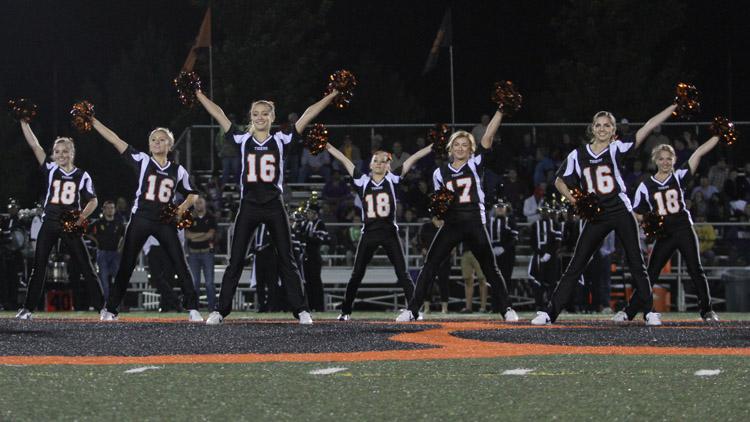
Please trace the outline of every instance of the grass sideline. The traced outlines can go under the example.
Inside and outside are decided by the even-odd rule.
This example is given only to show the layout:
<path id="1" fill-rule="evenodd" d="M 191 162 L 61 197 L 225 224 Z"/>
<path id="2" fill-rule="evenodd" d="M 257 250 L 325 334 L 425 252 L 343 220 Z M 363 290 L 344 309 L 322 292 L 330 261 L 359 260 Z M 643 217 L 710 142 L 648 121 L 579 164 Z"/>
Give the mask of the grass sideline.
<path id="1" fill-rule="evenodd" d="M 750 403 L 747 399 L 750 358 L 731 356 L 657 356 L 563 355 L 456 360 L 269 363 L 138 365 L 0 365 L 0 420 L 297 420 L 328 421 L 344 418 L 356 420 L 530 420 L 750 420 Z M 499 319 L 499 315 L 431 313 L 426 320 L 478 320 Z M 292 320 L 289 313 L 267 314 L 238 312 L 229 317 L 244 320 Z M 94 312 L 35 313 L 35 318 L 97 319 Z M 121 318 L 185 319 L 186 313 L 123 313 Z M 396 312 L 355 312 L 355 319 L 393 321 Z M 612 315 L 564 314 L 560 320 L 608 320 Z M 698 320 L 697 313 L 665 313 L 664 320 Z M 750 314 L 719 313 L 722 320 L 750 320 Z M 311 371 L 336 367 L 346 369 L 327 375 L 312 375 Z M 334 320 L 338 313 L 316 313 L 316 320 Z M 507 375 L 503 372 L 524 368 L 532 371 L 524 375 Z M 717 375 L 697 376 L 699 370 L 719 370 Z M 521 313 L 522 320 L 528 322 L 533 313 Z M 3 312 L 1 318 L 11 318 L 15 313 Z"/>
<path id="2" fill-rule="evenodd" d="M 541 420 L 741 420 L 750 420 L 750 404 L 747 400 L 747 381 L 750 377 L 750 360 L 736 357 L 612 356 L 563 356 L 409 362 L 277 363 L 223 365 L 166 365 L 136 373 L 125 373 L 134 366 L 36 366 L 0 368 L 0 379 L 4 392 L 0 397 L 0 420 L 311 420 L 315 421 L 348 420 Z M 337 366 L 346 370 L 329 375 L 311 375 L 310 371 Z M 697 370 L 720 369 L 719 375 L 704 377 L 694 375 Z M 503 375 L 505 371 L 520 368 L 534 369 L 526 375 Z"/>

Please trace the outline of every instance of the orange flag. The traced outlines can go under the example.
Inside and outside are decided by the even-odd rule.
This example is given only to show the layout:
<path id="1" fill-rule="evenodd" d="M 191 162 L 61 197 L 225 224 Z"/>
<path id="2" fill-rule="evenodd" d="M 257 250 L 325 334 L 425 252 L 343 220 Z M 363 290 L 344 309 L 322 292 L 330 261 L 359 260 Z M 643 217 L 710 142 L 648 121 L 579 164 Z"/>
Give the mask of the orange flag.
<path id="1" fill-rule="evenodd" d="M 211 46 L 211 10 L 209 6 L 206 12 L 201 25 L 198 35 L 195 40 L 195 42 L 188 55 L 182 69 L 188 71 L 192 71 L 197 57 L 197 49 L 202 48 L 207 48 Z"/>

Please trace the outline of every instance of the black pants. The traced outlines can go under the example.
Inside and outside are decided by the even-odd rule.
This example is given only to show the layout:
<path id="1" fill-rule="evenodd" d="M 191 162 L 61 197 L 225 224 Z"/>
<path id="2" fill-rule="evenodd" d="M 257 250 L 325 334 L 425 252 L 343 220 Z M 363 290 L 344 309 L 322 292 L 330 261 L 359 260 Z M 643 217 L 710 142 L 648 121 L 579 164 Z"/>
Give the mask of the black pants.
<path id="1" fill-rule="evenodd" d="M 104 306 L 104 299 L 102 289 L 88 253 L 81 236 L 63 232 L 59 221 L 47 220 L 42 223 L 37 240 L 33 267 L 24 304 L 24 307 L 32 311 L 40 301 L 43 291 L 50 252 L 60 238 L 64 242 L 73 258 L 80 268 L 89 292 L 93 307 L 98 311 Z"/>
<path id="2" fill-rule="evenodd" d="M 583 285 L 581 291 L 581 296 L 579 300 L 579 304 L 582 311 L 597 312 L 610 306 L 611 266 L 611 255 L 603 256 L 598 250 L 593 256 L 583 274 Z M 649 279 L 653 282 L 653 278 Z"/>
<path id="3" fill-rule="evenodd" d="M 322 265 L 322 261 L 319 250 L 317 253 L 313 252 L 308 252 L 305 256 L 303 267 L 304 267 L 304 279 L 309 308 L 314 311 L 324 311 L 324 297 L 323 286 L 321 277 Z"/>
<path id="4" fill-rule="evenodd" d="M 414 294 L 409 303 L 408 309 L 416 316 L 423 303 L 425 296 L 428 291 L 437 270 L 449 257 L 452 249 L 461 242 L 470 249 L 479 263 L 482 271 L 490 284 L 493 303 L 497 312 L 503 312 L 511 306 L 505 282 L 497 266 L 486 228 L 480 221 L 473 222 L 461 221 L 454 222 L 446 221 L 436 234 L 433 240 L 422 268 L 417 279 Z"/>
<path id="5" fill-rule="evenodd" d="M 180 303 L 178 296 L 174 292 L 170 281 L 174 280 L 175 270 L 164 248 L 160 246 L 152 246 L 149 250 L 147 257 L 149 269 L 149 279 L 150 283 L 157 291 L 160 295 L 159 307 L 161 311 L 167 311 L 172 310 L 181 312 L 185 310 Z"/>
<path id="6" fill-rule="evenodd" d="M 632 213 L 628 212 L 620 212 L 603 216 L 595 220 L 586 223 L 578 238 L 573 258 L 559 281 L 546 310 L 550 318 L 554 322 L 559 314 L 573 297 L 580 276 L 585 269 L 594 253 L 599 249 L 604 238 L 613 230 L 618 238 L 622 243 L 630 271 L 635 284 L 635 289 L 629 307 L 633 315 L 642 310 L 644 314 L 652 311 L 653 304 L 652 291 L 641 252 L 638 239 L 639 234 L 637 224 Z"/>
<path id="7" fill-rule="evenodd" d="M 512 277 L 513 269 L 515 262 L 515 247 L 516 246 L 505 248 L 503 255 L 502 253 L 499 257 L 496 257 L 496 261 L 504 280 L 506 281 L 506 284 L 510 285 L 512 282 Z"/>
<path id="8" fill-rule="evenodd" d="M 656 240 L 649 259 L 648 274 L 652 284 L 658 281 L 661 270 L 676 250 L 679 250 L 686 263 L 688 272 L 695 286 L 701 316 L 712 310 L 708 281 L 700 261 L 699 248 L 699 241 L 692 227 L 686 227 L 661 238 Z M 630 310 L 632 303 L 625 309 L 629 317 L 635 313 Z"/>
<path id="9" fill-rule="evenodd" d="M 131 219 L 125 231 L 122 256 L 120 264 L 107 304 L 107 311 L 117 314 L 120 305 L 127 291 L 137 260 L 142 248 L 149 236 L 154 236 L 171 262 L 178 277 L 183 295 L 183 308 L 188 309 L 198 309 L 198 295 L 195 289 L 192 276 L 188 268 L 184 253 L 179 240 L 176 226 L 146 219 L 134 214 Z"/>
<path id="10" fill-rule="evenodd" d="M 287 302 L 295 315 L 300 312 L 308 310 L 304 289 L 298 266 L 293 256 L 290 228 L 288 218 L 283 203 L 280 198 L 261 205 L 255 204 L 244 201 L 242 202 L 234 225 L 229 264 L 223 277 L 218 307 L 218 311 L 225 317 L 231 313 L 233 299 L 241 275 L 248 246 L 259 224 L 265 223 L 270 232 L 272 244 L 278 255 L 280 276 L 285 289 Z"/>
<path id="11" fill-rule="evenodd" d="M 396 228 L 390 230 L 384 230 L 364 231 L 358 243 L 353 270 L 347 286 L 344 302 L 342 306 L 342 314 L 351 314 L 356 295 L 366 271 L 366 269 L 378 247 L 382 246 L 395 270 L 398 283 L 404 290 L 406 301 L 412 297 L 414 288 L 412 280 L 407 271 L 405 258 Z"/>
<path id="12" fill-rule="evenodd" d="M 279 276 L 277 255 L 274 246 L 270 245 L 255 253 L 255 268 L 256 290 L 258 300 L 258 304 L 257 308 L 258 312 L 277 312 L 283 310 L 282 301 L 283 294 L 278 285 Z"/>

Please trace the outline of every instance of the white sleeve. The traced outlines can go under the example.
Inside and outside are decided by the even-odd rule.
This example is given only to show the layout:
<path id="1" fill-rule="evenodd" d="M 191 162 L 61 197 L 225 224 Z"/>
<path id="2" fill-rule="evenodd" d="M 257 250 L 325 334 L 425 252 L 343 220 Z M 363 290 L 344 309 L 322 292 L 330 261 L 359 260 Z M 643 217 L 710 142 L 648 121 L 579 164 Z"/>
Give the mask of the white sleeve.
<path id="1" fill-rule="evenodd" d="M 436 191 L 443 187 L 444 185 L 443 178 L 442 180 L 442 175 L 439 168 L 433 172 L 433 178 L 434 190 Z"/>
<path id="2" fill-rule="evenodd" d="M 292 141 L 293 137 L 293 132 L 286 134 L 279 130 L 274 135 L 274 139 L 281 142 L 286 145 L 287 144 L 288 144 Z"/>

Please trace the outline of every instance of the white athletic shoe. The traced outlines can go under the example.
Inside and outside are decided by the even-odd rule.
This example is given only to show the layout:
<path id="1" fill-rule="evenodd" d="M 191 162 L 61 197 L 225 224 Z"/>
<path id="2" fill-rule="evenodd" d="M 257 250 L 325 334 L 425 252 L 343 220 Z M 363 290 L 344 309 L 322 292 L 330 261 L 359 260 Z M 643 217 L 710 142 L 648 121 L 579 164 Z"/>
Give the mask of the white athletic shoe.
<path id="1" fill-rule="evenodd" d="M 199 311 L 195 309 L 191 309 L 190 311 L 189 309 L 189 321 L 192 322 L 202 322 L 204 321 L 202 316 Z"/>
<path id="2" fill-rule="evenodd" d="M 534 325 L 549 325 L 551 324 L 551 320 L 547 312 L 542 311 L 538 311 L 536 317 L 535 317 L 531 320 L 531 324 Z"/>
<path id="3" fill-rule="evenodd" d="M 415 319 L 413 313 L 408 309 L 403 309 L 396 319 L 396 322 L 407 322 L 414 321 Z M 422 313 L 420 313 L 420 317 L 423 318 Z"/>
<path id="4" fill-rule="evenodd" d="M 100 321 L 114 321 L 118 320 L 118 316 L 106 310 L 107 309 L 103 309 L 100 313 Z"/>
<path id="5" fill-rule="evenodd" d="M 702 315 L 702 320 L 707 323 L 718 323 L 720 320 L 717 314 L 713 311 L 710 311 Z"/>
<path id="6" fill-rule="evenodd" d="M 424 319 L 424 315 L 426 315 L 422 312 L 418 312 L 418 314 L 416 320 L 417 321 L 423 321 Z"/>
<path id="7" fill-rule="evenodd" d="M 299 313 L 299 324 L 304 325 L 312 325 L 313 323 L 312 317 L 308 311 L 303 311 Z"/>
<path id="8" fill-rule="evenodd" d="M 648 313 L 647 313 L 645 317 L 647 326 L 658 326 L 662 325 L 661 317 L 661 313 L 650 312 Z"/>
<path id="9" fill-rule="evenodd" d="M 31 320 L 32 318 L 32 312 L 26 308 L 21 308 L 18 312 L 15 317 L 15 319 L 22 320 Z"/>
<path id="10" fill-rule="evenodd" d="M 218 311 L 215 311 L 211 312 L 206 320 L 206 325 L 219 325 L 223 323 L 223 317 Z"/>
<path id="11" fill-rule="evenodd" d="M 338 321 L 350 321 L 351 317 L 351 315 L 349 314 L 340 314 L 337 318 Z"/>
<path id="12" fill-rule="evenodd" d="M 623 311 L 619 311 L 613 316 L 612 321 L 613 321 L 617 323 L 625 323 L 629 321 L 627 314 Z"/>
<path id="13" fill-rule="evenodd" d="M 506 311 L 504 315 L 504 320 L 507 322 L 518 322 L 519 320 L 518 314 L 511 308 L 509 306 Z"/>

